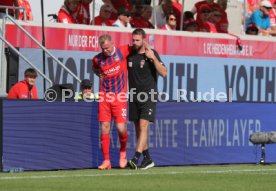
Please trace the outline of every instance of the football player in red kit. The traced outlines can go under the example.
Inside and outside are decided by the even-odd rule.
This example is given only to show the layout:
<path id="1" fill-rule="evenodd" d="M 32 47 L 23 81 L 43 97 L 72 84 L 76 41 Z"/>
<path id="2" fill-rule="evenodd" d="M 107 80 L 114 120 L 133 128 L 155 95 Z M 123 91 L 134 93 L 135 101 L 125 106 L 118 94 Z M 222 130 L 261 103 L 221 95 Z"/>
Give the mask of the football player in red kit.
<path id="1" fill-rule="evenodd" d="M 101 131 L 101 148 L 103 153 L 104 159 L 103 163 L 97 168 L 101 170 L 111 169 L 111 165 L 109 153 L 110 141 L 110 129 L 112 117 L 113 117 L 118 131 L 120 143 L 121 144 L 120 151 L 120 159 L 119 164 L 120 168 L 125 168 L 127 164 L 126 151 L 126 147 L 128 136 L 126 128 L 127 114 L 127 71 L 126 58 L 129 53 L 130 49 L 128 45 L 120 47 L 115 47 L 114 43 L 110 35 L 106 34 L 99 37 L 99 42 L 102 52 L 96 55 L 93 59 L 93 70 L 95 74 L 99 76 L 99 112 L 98 119 L 100 123 Z"/>

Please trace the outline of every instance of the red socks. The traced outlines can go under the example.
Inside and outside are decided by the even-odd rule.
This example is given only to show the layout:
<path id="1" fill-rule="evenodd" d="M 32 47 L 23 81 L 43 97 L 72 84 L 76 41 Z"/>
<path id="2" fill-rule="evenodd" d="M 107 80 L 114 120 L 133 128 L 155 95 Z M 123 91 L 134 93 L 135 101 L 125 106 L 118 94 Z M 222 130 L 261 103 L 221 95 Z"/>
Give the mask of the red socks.
<path id="1" fill-rule="evenodd" d="M 120 144 L 121 144 L 120 152 L 125 152 L 126 150 L 127 143 L 128 137 L 128 132 L 127 131 L 123 134 L 125 135 L 119 135 Z"/>
<path id="2" fill-rule="evenodd" d="M 110 160 L 109 152 L 110 144 L 110 135 L 108 134 L 102 134 L 101 137 L 101 147 L 104 158 L 104 160 Z"/>

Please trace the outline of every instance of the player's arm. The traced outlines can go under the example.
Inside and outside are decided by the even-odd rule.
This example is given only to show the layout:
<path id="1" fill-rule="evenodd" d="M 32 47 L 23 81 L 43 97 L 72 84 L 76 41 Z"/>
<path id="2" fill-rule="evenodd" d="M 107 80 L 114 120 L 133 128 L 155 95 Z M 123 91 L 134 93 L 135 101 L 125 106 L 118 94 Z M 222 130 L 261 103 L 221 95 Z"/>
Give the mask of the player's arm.
<path id="1" fill-rule="evenodd" d="M 145 51 L 146 57 L 150 59 L 152 63 L 153 62 L 154 63 L 157 73 L 163 77 L 165 77 L 167 74 L 167 70 L 165 66 L 161 61 L 159 56 L 156 51 L 156 55 L 154 52 L 149 46 L 145 46 Z"/>
<path id="2" fill-rule="evenodd" d="M 97 63 L 96 58 L 95 56 L 93 59 L 92 69 L 95 74 L 99 77 L 100 77 L 100 69 Z"/>

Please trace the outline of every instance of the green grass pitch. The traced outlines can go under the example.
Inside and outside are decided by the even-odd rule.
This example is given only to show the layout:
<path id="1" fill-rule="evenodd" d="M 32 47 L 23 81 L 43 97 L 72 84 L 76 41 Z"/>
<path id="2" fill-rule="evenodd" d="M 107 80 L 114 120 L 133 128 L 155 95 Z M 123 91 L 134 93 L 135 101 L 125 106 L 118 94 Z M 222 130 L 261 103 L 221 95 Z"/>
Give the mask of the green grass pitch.
<path id="1" fill-rule="evenodd" d="M 96 169 L 76 170 L 46 171 L 27 172 L 17 173 L 0 173 L 0 191 L 95 191 L 102 191 L 106 190 L 115 191 L 139 191 L 137 190 L 146 191 L 212 191 L 249 191 L 272 190 L 276 190 L 276 164 L 266 165 L 243 164 L 241 165 L 208 165 L 188 166 L 166 167 L 157 167 L 147 170 L 113 169 L 104 171 L 100 171 Z"/>

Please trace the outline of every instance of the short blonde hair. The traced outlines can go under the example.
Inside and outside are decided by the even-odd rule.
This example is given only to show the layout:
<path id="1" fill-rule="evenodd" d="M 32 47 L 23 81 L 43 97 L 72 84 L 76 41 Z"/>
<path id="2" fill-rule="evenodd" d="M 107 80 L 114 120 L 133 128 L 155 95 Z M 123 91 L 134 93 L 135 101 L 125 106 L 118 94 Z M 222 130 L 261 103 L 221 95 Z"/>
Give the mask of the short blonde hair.
<path id="1" fill-rule="evenodd" d="M 111 42 L 112 41 L 112 37 L 108 34 L 103 34 L 105 35 L 101 35 L 99 38 L 99 42 L 101 46 L 106 40 Z"/>

